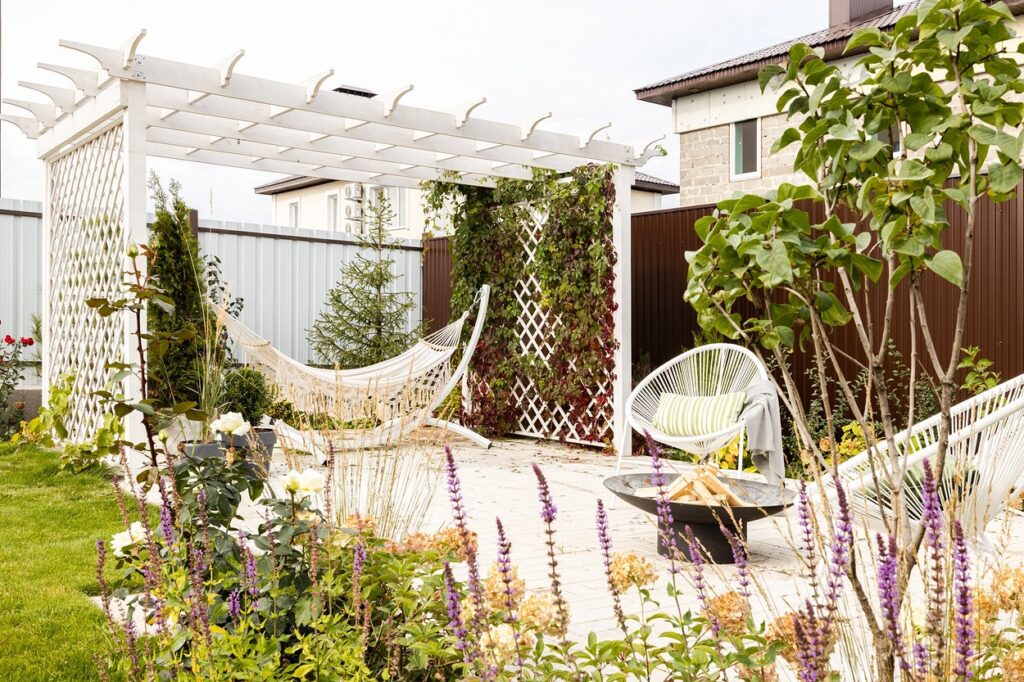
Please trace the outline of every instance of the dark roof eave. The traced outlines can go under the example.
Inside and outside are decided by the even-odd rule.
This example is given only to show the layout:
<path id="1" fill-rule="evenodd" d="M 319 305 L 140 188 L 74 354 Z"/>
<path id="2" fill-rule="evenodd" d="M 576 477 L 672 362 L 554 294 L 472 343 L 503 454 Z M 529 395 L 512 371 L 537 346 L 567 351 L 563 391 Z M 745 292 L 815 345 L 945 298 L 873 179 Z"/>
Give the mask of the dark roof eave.
<path id="1" fill-rule="evenodd" d="M 760 70 L 765 66 L 785 63 L 787 55 L 780 55 L 705 74 L 684 80 L 653 87 L 633 90 L 638 100 L 671 107 L 674 99 L 704 92 L 744 82 L 755 81 Z M 815 46 L 824 49 L 824 60 L 829 61 L 846 56 L 854 56 L 866 52 L 866 48 L 860 48 L 844 53 L 844 48 L 848 39 L 839 39 Z"/>
<path id="2" fill-rule="evenodd" d="M 672 185 L 657 183 L 651 183 L 639 180 L 632 184 L 631 189 L 639 191 L 649 192 L 664 195 L 676 194 L 680 191 L 678 185 Z"/>
<path id="3" fill-rule="evenodd" d="M 755 80 L 760 69 L 768 65 L 785 63 L 788 53 L 788 49 L 783 53 L 739 65 L 710 71 L 695 76 L 635 89 L 634 93 L 639 100 L 670 107 L 674 99 L 704 92 L 739 83 Z M 854 56 L 865 53 L 867 48 L 858 48 L 845 53 L 845 47 L 851 36 L 847 35 L 842 37 L 814 44 L 811 46 L 823 48 L 825 61 L 830 61 L 846 56 Z M 1003 0 L 1011 13 L 1016 16 L 1024 14 L 1024 0 Z M 875 27 L 888 31 L 892 29 L 896 22 L 889 25 Z M 792 42 L 798 42 L 802 39 L 798 38 Z"/>

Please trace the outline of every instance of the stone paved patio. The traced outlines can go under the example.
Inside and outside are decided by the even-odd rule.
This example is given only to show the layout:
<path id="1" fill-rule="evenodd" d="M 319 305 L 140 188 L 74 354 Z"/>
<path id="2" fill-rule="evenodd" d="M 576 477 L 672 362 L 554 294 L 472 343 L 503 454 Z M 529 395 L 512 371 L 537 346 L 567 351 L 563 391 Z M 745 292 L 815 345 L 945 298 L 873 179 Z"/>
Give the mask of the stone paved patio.
<path id="1" fill-rule="evenodd" d="M 590 449 L 566 447 L 556 443 L 501 439 L 486 451 L 460 441 L 452 444 L 459 470 L 470 523 L 479 536 L 482 571 L 496 558 L 496 516 L 501 518 L 512 545 L 513 560 L 530 589 L 547 590 L 549 566 L 532 463 L 537 463 L 546 475 L 558 509 L 557 534 L 559 568 L 572 615 L 571 633 L 581 637 L 594 630 L 600 635 L 614 635 L 615 624 L 598 543 L 595 516 L 597 499 L 604 500 L 608 513 L 614 551 L 634 551 L 655 563 L 663 582 L 651 591 L 655 599 L 668 599 L 664 588 L 669 576 L 669 562 L 656 552 L 656 528 L 652 517 L 621 501 L 603 487 L 603 479 L 614 474 L 615 458 Z M 789 544 L 786 516 L 781 514 L 749 525 L 750 560 L 766 592 L 778 600 L 777 608 L 785 608 L 785 600 L 796 595 L 793 585 L 800 568 Z M 449 501 L 443 491 L 436 496 L 427 515 L 427 527 L 440 526 L 450 519 Z M 736 570 L 730 566 L 713 567 L 712 583 L 724 586 L 736 578 Z M 623 473 L 650 472 L 649 457 L 632 457 L 623 464 Z M 697 601 L 685 571 L 680 577 L 684 608 L 697 606 Z M 626 613 L 638 611 L 639 599 L 627 603 Z M 666 462 L 677 471 L 688 465 Z"/>

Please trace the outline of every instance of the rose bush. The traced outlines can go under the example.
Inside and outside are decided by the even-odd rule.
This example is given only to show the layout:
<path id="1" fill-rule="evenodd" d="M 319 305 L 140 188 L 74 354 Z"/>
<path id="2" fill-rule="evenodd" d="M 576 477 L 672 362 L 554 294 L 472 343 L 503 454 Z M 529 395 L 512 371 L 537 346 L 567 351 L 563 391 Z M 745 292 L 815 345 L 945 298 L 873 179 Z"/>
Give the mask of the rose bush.
<path id="1" fill-rule="evenodd" d="M 23 416 L 23 404 L 8 404 L 11 394 L 23 379 L 22 352 L 24 348 L 34 346 L 34 340 L 31 336 L 16 338 L 8 333 L 3 338 L 3 342 L 0 346 L 0 440 L 7 440 L 16 433 Z"/>

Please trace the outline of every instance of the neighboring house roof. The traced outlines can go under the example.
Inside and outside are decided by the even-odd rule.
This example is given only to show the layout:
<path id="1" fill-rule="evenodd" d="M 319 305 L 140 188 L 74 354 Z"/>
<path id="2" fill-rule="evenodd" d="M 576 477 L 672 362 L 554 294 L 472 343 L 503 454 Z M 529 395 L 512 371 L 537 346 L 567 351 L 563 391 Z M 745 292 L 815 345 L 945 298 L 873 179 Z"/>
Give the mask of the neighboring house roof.
<path id="1" fill-rule="evenodd" d="M 642 191 L 654 192 L 665 195 L 678 193 L 680 189 L 679 185 L 670 181 L 659 178 L 637 171 L 635 174 L 635 179 L 631 189 Z"/>
<path id="2" fill-rule="evenodd" d="M 334 180 L 296 175 L 289 175 L 256 187 L 255 193 L 263 195 L 273 195 L 335 182 Z M 679 192 L 679 186 L 669 181 L 654 177 L 637 171 L 632 189 L 642 191 L 655 192 L 661 194 L 673 194 Z"/>
<path id="3" fill-rule="evenodd" d="M 899 19 L 916 10 L 919 4 L 920 0 L 904 4 L 886 12 L 796 38 L 737 57 L 692 71 L 633 90 L 639 100 L 671 107 L 673 99 L 756 79 L 759 71 L 764 66 L 784 62 L 790 48 L 800 42 L 823 49 L 826 62 L 843 56 L 848 39 L 860 28 L 873 27 L 883 30 L 892 29 Z M 1014 14 L 1024 14 L 1024 0 L 1009 0 L 1007 4 Z M 848 54 L 856 54 L 866 51 L 858 48 Z"/>

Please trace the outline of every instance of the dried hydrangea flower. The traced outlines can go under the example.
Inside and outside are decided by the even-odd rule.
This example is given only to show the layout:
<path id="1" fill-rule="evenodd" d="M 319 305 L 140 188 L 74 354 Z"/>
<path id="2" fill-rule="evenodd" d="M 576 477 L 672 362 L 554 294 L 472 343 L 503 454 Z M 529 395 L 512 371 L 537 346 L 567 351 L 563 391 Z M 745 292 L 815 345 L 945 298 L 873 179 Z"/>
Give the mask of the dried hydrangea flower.
<path id="1" fill-rule="evenodd" d="M 748 600 L 740 593 L 736 591 L 730 591 L 725 593 L 709 598 L 706 607 L 705 616 L 709 621 L 718 623 L 721 630 L 728 635 L 739 636 L 747 632 L 747 624 L 751 614 Z"/>
<path id="2" fill-rule="evenodd" d="M 616 552 L 611 555 L 609 571 L 609 581 L 615 591 L 619 594 L 623 594 L 633 587 L 640 588 L 653 584 L 657 579 L 657 573 L 652 563 L 645 558 L 633 553 L 620 553 Z"/>
<path id="3" fill-rule="evenodd" d="M 530 650 L 536 642 L 536 635 L 531 631 L 517 632 L 509 623 L 502 623 L 497 625 L 490 626 L 485 632 L 483 642 L 489 658 L 495 661 L 497 666 L 503 667 L 516 659 L 519 650 Z"/>
<path id="4" fill-rule="evenodd" d="M 503 611 L 514 616 L 516 608 L 526 592 L 526 581 L 519 577 L 517 568 L 509 564 L 504 569 L 501 563 L 495 563 L 489 570 L 487 576 L 482 583 L 482 587 L 485 601 L 491 611 Z"/>
<path id="5" fill-rule="evenodd" d="M 545 634 L 562 636 L 567 632 L 567 623 L 563 621 L 554 597 L 548 593 L 537 593 L 526 596 L 520 605 L 519 614 L 520 620 L 526 627 L 535 629 Z"/>

